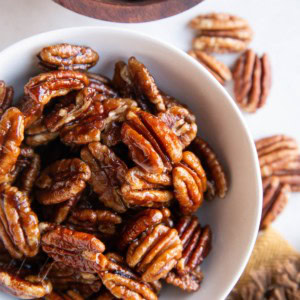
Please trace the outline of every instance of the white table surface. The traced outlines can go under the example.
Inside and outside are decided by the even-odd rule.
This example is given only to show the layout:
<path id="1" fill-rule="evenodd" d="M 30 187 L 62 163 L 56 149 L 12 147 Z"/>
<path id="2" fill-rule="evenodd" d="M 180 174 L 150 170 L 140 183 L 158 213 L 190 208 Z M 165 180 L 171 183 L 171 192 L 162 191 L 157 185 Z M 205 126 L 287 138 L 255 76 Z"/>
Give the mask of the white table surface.
<path id="1" fill-rule="evenodd" d="M 221 12 L 229 12 L 246 18 L 254 29 L 255 37 L 250 46 L 260 53 L 269 52 L 272 62 L 273 72 L 273 86 L 267 105 L 254 115 L 244 114 L 254 138 L 257 138 L 277 133 L 284 133 L 296 137 L 299 141 L 300 93 L 300 0 L 252 0 L 248 1 L 238 0 L 209 0 L 180 15 L 159 21 L 140 24 L 120 24 L 101 21 L 76 14 L 63 8 L 49 0 L 0 0 L 0 51 L 15 42 L 38 33 L 65 27 L 82 26 L 108 26 L 128 28 L 143 32 L 171 43 L 185 50 L 189 50 L 192 33 L 187 26 L 187 22 L 193 17 L 201 13 L 214 11 Z M 293 246 L 300 251 L 300 193 L 291 196 L 287 207 L 276 221 L 274 225 Z M 236 57 L 235 55 L 225 55 L 220 58 L 231 65 Z"/>

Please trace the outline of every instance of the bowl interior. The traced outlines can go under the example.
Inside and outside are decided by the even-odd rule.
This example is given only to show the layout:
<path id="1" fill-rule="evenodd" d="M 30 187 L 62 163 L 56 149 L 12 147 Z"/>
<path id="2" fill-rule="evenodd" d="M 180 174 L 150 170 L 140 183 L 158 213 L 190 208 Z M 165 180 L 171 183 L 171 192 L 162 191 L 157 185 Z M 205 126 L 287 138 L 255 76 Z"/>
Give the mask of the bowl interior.
<path id="1" fill-rule="evenodd" d="M 148 66 L 160 88 L 189 106 L 197 117 L 199 134 L 205 138 L 213 146 L 224 165 L 229 176 L 230 188 L 227 197 L 223 199 L 217 199 L 210 203 L 205 203 L 198 213 L 202 224 L 210 224 L 213 232 L 213 249 L 203 265 L 203 270 L 205 277 L 201 288 L 198 292 L 191 294 L 185 294 L 175 288 L 168 288 L 163 290 L 161 299 L 217 299 L 223 299 L 236 282 L 246 264 L 255 241 L 260 217 L 261 205 L 261 197 L 260 174 L 254 145 L 237 108 L 226 92 L 206 70 L 183 52 L 152 38 L 133 32 L 117 29 L 90 27 L 65 29 L 38 35 L 20 42 L 4 50 L 0 55 L 0 78 L 15 86 L 16 96 L 20 96 L 29 77 L 39 72 L 35 55 L 43 47 L 47 45 L 62 42 L 66 42 L 90 46 L 100 53 L 100 61 L 93 71 L 111 75 L 116 60 L 127 60 L 130 56 L 134 55 Z M 5 296 L 1 294 L 1 299 L 12 299 Z"/>

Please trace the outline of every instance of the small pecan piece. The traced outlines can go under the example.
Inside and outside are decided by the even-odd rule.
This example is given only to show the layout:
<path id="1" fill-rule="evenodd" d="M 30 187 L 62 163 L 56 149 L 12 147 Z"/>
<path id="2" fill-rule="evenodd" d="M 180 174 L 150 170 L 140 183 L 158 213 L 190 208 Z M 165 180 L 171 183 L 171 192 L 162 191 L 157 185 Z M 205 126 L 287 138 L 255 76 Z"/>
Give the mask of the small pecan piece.
<path id="1" fill-rule="evenodd" d="M 197 132 L 197 126 L 195 122 L 196 121 L 195 116 L 188 111 L 188 110 L 183 107 L 179 106 L 174 106 L 169 108 L 164 112 L 158 114 L 158 117 L 168 125 L 178 137 L 182 144 L 182 149 L 188 146 L 196 136 Z"/>
<path id="2" fill-rule="evenodd" d="M 97 63 L 99 59 L 99 55 L 94 50 L 89 47 L 73 45 L 65 43 L 61 44 L 58 44 L 43 48 L 37 56 L 39 59 L 42 66 L 49 69 L 70 70 L 86 70 L 92 67 Z"/>
<path id="3" fill-rule="evenodd" d="M 172 130 L 162 121 L 157 117 L 149 113 L 141 111 L 134 112 L 130 110 L 127 115 L 127 121 L 123 124 L 121 133 L 123 142 L 129 147 L 130 153 L 133 161 L 147 172 L 155 173 L 159 174 L 172 169 L 172 163 L 176 163 L 180 161 L 182 157 L 182 149 L 181 142 Z"/>
<path id="4" fill-rule="evenodd" d="M 57 161 L 43 170 L 41 174 L 37 180 L 36 185 L 38 188 L 36 195 L 39 202 L 45 205 L 55 204 L 63 202 L 79 194 L 85 187 L 87 182 L 91 176 L 91 172 L 89 166 L 78 158 L 72 159 L 65 159 Z"/>
<path id="5" fill-rule="evenodd" d="M 223 198 L 225 197 L 228 189 L 228 185 L 226 176 L 222 165 L 221 164 L 214 151 L 208 143 L 202 139 L 197 136 L 193 141 L 190 148 L 192 152 L 194 152 L 200 159 L 208 178 L 207 187 L 207 196 L 210 200 L 214 198 L 216 193 L 217 197 Z"/>
<path id="6" fill-rule="evenodd" d="M 77 292 L 73 290 L 67 290 L 66 292 L 62 292 L 54 291 L 50 294 L 45 296 L 45 300 L 82 300 L 86 299 L 84 298 Z"/>
<path id="7" fill-rule="evenodd" d="M 123 202 L 121 195 L 120 188 L 124 181 L 124 178 L 127 171 L 128 170 L 126 165 L 120 158 L 116 156 L 114 152 L 106 146 L 99 143 L 91 143 L 85 147 L 81 151 L 81 157 L 89 166 L 91 170 L 91 177 L 89 181 L 94 191 L 99 197 L 99 201 L 103 203 L 106 206 L 116 211 L 121 213 L 126 211 L 126 208 Z"/>
<path id="8" fill-rule="evenodd" d="M 278 177 L 270 177 L 263 179 L 263 188 L 264 192 L 263 197 L 263 204 L 262 217 L 260 227 L 260 229 L 264 229 L 270 225 L 282 211 L 287 204 L 290 190 L 290 188 L 288 184 L 281 185 Z"/>
<path id="9" fill-rule="evenodd" d="M 232 74 L 229 68 L 223 63 L 219 61 L 214 57 L 202 51 L 198 50 L 192 50 L 187 53 L 190 55 L 201 63 L 223 86 L 227 80 L 228 81 L 232 79 Z"/>
<path id="10" fill-rule="evenodd" d="M 176 226 L 179 236 L 182 242 L 183 246 L 182 258 L 178 262 L 176 268 L 179 275 L 184 275 L 196 269 L 202 262 L 209 253 L 211 249 L 212 232 L 211 231 L 210 226 L 206 225 L 206 226 L 202 228 L 197 217 L 195 216 L 183 216 L 178 222 Z"/>
<path id="11" fill-rule="evenodd" d="M 209 52 L 223 53 L 230 52 L 239 52 L 245 50 L 248 44 L 252 39 L 253 33 L 247 21 L 239 17 L 223 13 L 211 13 L 209 14 L 205 14 L 198 16 L 191 20 L 190 27 L 196 30 L 199 36 L 194 39 L 193 44 L 194 49 Z"/>
<path id="12" fill-rule="evenodd" d="M 205 172 L 202 166 L 200 161 L 195 154 L 189 151 L 185 151 L 181 162 L 175 165 L 175 167 L 172 172 L 173 181 L 175 197 L 178 201 L 183 214 L 189 214 L 195 212 L 201 205 L 203 201 L 203 194 L 206 190 L 207 186 L 207 181 Z"/>
<path id="13" fill-rule="evenodd" d="M 271 71 L 269 57 L 267 54 L 263 54 L 261 58 L 250 49 L 248 49 L 237 61 L 234 68 L 233 72 L 234 86 L 234 92 L 236 101 L 240 108 L 248 112 L 256 112 L 256 110 L 264 106 L 270 91 L 271 85 Z"/>
<path id="14" fill-rule="evenodd" d="M 166 276 L 169 271 L 176 265 L 182 254 L 182 243 L 179 237 L 176 229 L 172 229 L 162 224 L 159 224 L 145 232 L 138 240 L 132 242 L 127 251 L 126 260 L 129 266 L 136 269 L 141 275 L 142 281 L 149 282 L 155 281 Z"/>
<path id="15" fill-rule="evenodd" d="M 16 187 L 12 187 L 8 185 L 2 186 L 2 188 L 0 195 L 0 236 L 6 248 L 12 257 L 18 258 L 22 258 L 23 255 L 31 257 L 35 256 L 38 253 L 40 241 L 40 233 L 38 223 L 38 219 L 35 213 L 31 209 L 29 201 L 26 195 L 18 190 Z"/>
<path id="16" fill-rule="evenodd" d="M 20 146 L 23 140 L 24 136 L 24 118 L 21 112 L 16 108 L 12 107 L 7 110 L 2 116 L 0 122 L 0 183 L 8 182 L 10 173 L 17 161 L 18 157 L 20 153 Z"/>
<path id="17" fill-rule="evenodd" d="M 146 172 L 138 167 L 134 167 L 127 172 L 125 178 L 125 182 L 122 186 L 121 191 L 124 201 L 129 205 L 134 205 L 148 207 L 157 207 L 169 205 L 170 201 L 174 198 L 173 192 L 167 189 L 172 185 L 172 180 L 170 175 L 166 173 L 161 174 L 151 173 Z"/>
<path id="18" fill-rule="evenodd" d="M 13 87 L 9 86 L 6 85 L 4 81 L 0 80 L 0 116 L 2 116 L 5 111 L 12 105 L 14 93 Z"/>
<path id="19" fill-rule="evenodd" d="M 115 145 L 119 144 L 122 140 L 121 134 L 122 122 L 112 122 L 105 126 L 105 128 L 103 132 L 102 130 L 101 137 L 101 142 L 105 145 L 109 147 L 115 146 Z"/>

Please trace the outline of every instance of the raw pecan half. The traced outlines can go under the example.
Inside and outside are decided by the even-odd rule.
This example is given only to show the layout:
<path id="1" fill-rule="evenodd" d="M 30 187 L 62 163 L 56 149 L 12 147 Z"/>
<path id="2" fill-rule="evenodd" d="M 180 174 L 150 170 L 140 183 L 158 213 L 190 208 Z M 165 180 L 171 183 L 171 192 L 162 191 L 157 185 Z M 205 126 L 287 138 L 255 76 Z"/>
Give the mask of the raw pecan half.
<path id="1" fill-rule="evenodd" d="M 202 51 L 198 50 L 192 50 L 187 53 L 190 55 L 202 64 L 222 85 L 224 85 L 226 81 L 230 81 L 232 78 L 232 74 L 230 70 L 224 63 L 219 61 L 214 57 Z"/>
<path id="2" fill-rule="evenodd" d="M 36 255 L 39 249 L 40 239 L 40 233 L 38 223 L 38 219 L 35 213 L 31 209 L 29 201 L 26 195 L 18 190 L 16 187 L 12 187 L 7 185 L 1 187 L 0 200 L 0 234 L 2 241 L 12 257 L 17 258 L 22 258 L 23 255 L 31 257 Z"/>
<path id="3" fill-rule="evenodd" d="M 153 173 L 149 173 L 143 170 L 138 167 L 134 167 L 127 172 L 125 178 L 125 182 L 122 186 L 121 191 L 123 199 L 128 205 L 134 205 L 148 207 L 159 207 L 169 205 L 170 201 L 175 197 L 172 191 L 167 189 L 172 186 L 172 180 L 170 175 L 166 173 L 160 174 Z"/>
<path id="4" fill-rule="evenodd" d="M 208 179 L 207 184 L 207 193 L 206 195 L 208 200 L 212 200 L 216 195 L 221 198 L 225 198 L 228 188 L 228 184 L 226 176 L 223 167 L 220 162 L 211 146 L 207 142 L 197 136 L 193 141 L 190 148 L 192 152 L 194 152 L 200 159 L 206 173 Z"/>
<path id="5" fill-rule="evenodd" d="M 191 20 L 190 27 L 196 30 L 199 36 L 194 39 L 193 44 L 194 49 L 209 52 L 223 53 L 230 52 L 239 52 L 245 50 L 248 44 L 252 39 L 253 33 L 247 21 L 239 17 L 223 13 L 212 13 L 200 15 Z"/>
<path id="6" fill-rule="evenodd" d="M 73 45 L 65 43 L 45 47 L 41 50 L 37 56 L 40 60 L 40 64 L 48 69 L 71 70 L 86 70 L 92 67 L 97 63 L 99 59 L 99 55 L 94 50 L 89 47 Z"/>
<path id="7" fill-rule="evenodd" d="M 49 166 L 43 170 L 41 174 L 37 180 L 36 185 L 38 188 L 36 195 L 39 202 L 45 205 L 55 204 L 63 202 L 79 194 L 85 187 L 87 182 L 91 176 L 91 172 L 89 166 L 78 158 L 72 159 L 65 159 L 57 161 Z"/>
<path id="8" fill-rule="evenodd" d="M 248 112 L 254 112 L 265 105 L 270 91 L 271 85 L 271 71 L 269 57 L 267 54 L 263 54 L 261 58 L 250 49 L 248 49 L 237 61 L 234 68 L 233 72 L 234 86 L 234 92 L 236 101 L 240 108 Z"/>
<path id="9" fill-rule="evenodd" d="M 178 222 L 176 226 L 179 236 L 182 242 L 183 246 L 182 258 L 178 262 L 176 267 L 178 274 L 182 276 L 194 270 L 202 263 L 205 258 L 209 253 L 211 248 L 212 233 L 209 224 L 202 228 L 197 217 L 195 216 L 183 216 Z"/>
<path id="10" fill-rule="evenodd" d="M 263 188 L 264 192 L 263 199 L 263 204 L 262 217 L 260 227 L 260 229 L 264 229 L 274 221 L 277 217 L 283 210 L 287 203 L 290 190 L 290 186 L 286 184 L 281 186 L 279 178 L 275 177 L 269 177 L 264 179 L 263 180 Z"/>
<path id="11" fill-rule="evenodd" d="M 147 172 L 155 173 L 159 174 L 172 169 L 172 163 L 176 163 L 180 161 L 182 157 L 182 149 L 181 142 L 172 130 L 162 121 L 157 117 L 149 113 L 142 111 L 129 111 L 127 115 L 127 121 L 123 124 L 121 133 L 123 142 L 129 147 L 131 157 L 134 162 Z"/>
<path id="12" fill-rule="evenodd" d="M 126 261 L 130 267 L 135 268 L 141 275 L 142 281 L 149 282 L 155 281 L 166 276 L 169 271 L 176 265 L 182 254 L 182 244 L 176 229 L 172 229 L 162 224 L 159 224 L 145 232 L 140 238 L 132 242 L 128 249 L 126 257 Z"/>
<path id="13" fill-rule="evenodd" d="M 14 93 L 13 87 L 9 86 L 6 85 L 4 81 L 0 80 L 0 116 L 2 116 L 5 111 L 12 105 Z"/>
<path id="14" fill-rule="evenodd" d="M 182 214 L 189 214 L 195 212 L 201 205 L 203 201 L 203 194 L 206 190 L 207 186 L 207 181 L 205 172 L 202 166 L 200 161 L 195 154 L 189 151 L 183 152 L 183 157 L 180 163 L 176 164 L 172 172 L 172 176 L 174 188 L 175 197 L 179 203 L 181 210 Z"/>
<path id="15" fill-rule="evenodd" d="M 106 146 L 99 143 L 91 143 L 85 147 L 81 151 L 81 157 L 89 166 L 91 170 L 91 177 L 89 182 L 92 187 L 94 192 L 99 195 L 99 201 L 103 203 L 106 206 L 116 211 L 121 213 L 126 211 L 126 208 L 123 202 L 121 195 L 120 189 L 122 184 L 123 184 L 125 175 L 128 169 L 126 165 L 120 158 L 116 156 L 114 152 Z"/>

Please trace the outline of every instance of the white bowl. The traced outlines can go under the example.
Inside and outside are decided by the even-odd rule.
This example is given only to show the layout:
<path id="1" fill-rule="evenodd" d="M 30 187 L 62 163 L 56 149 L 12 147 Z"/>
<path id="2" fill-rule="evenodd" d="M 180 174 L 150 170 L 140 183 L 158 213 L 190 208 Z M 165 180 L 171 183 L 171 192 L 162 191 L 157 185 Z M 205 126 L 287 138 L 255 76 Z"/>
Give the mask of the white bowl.
<path id="1" fill-rule="evenodd" d="M 213 248 L 202 267 L 205 277 L 199 292 L 188 294 L 181 292 L 178 288 L 168 287 L 162 290 L 161 299 L 208 299 L 213 300 L 224 299 L 233 287 L 244 269 L 253 247 L 257 235 L 261 211 L 261 190 L 259 166 L 253 141 L 245 123 L 235 103 L 219 83 L 199 64 L 182 51 L 175 48 L 163 42 L 142 34 L 130 31 L 111 28 L 91 27 L 81 27 L 64 29 L 40 34 L 16 43 L 0 53 L 0 78 L 15 87 L 17 96 L 21 95 L 23 87 L 29 78 L 40 71 L 37 65 L 36 53 L 44 46 L 56 43 L 65 42 L 90 46 L 100 54 L 100 63 L 92 70 L 111 76 L 115 61 L 121 59 L 126 60 L 133 55 L 142 61 L 150 70 L 159 86 L 165 91 L 179 99 L 190 107 L 197 117 L 199 134 L 205 138 L 213 146 L 225 167 L 229 178 L 230 188 L 225 199 L 216 199 L 210 203 L 205 203 L 199 212 L 201 224 L 211 224 L 213 235 Z M 13 299 L 1 294 L 0 299 Z"/>

